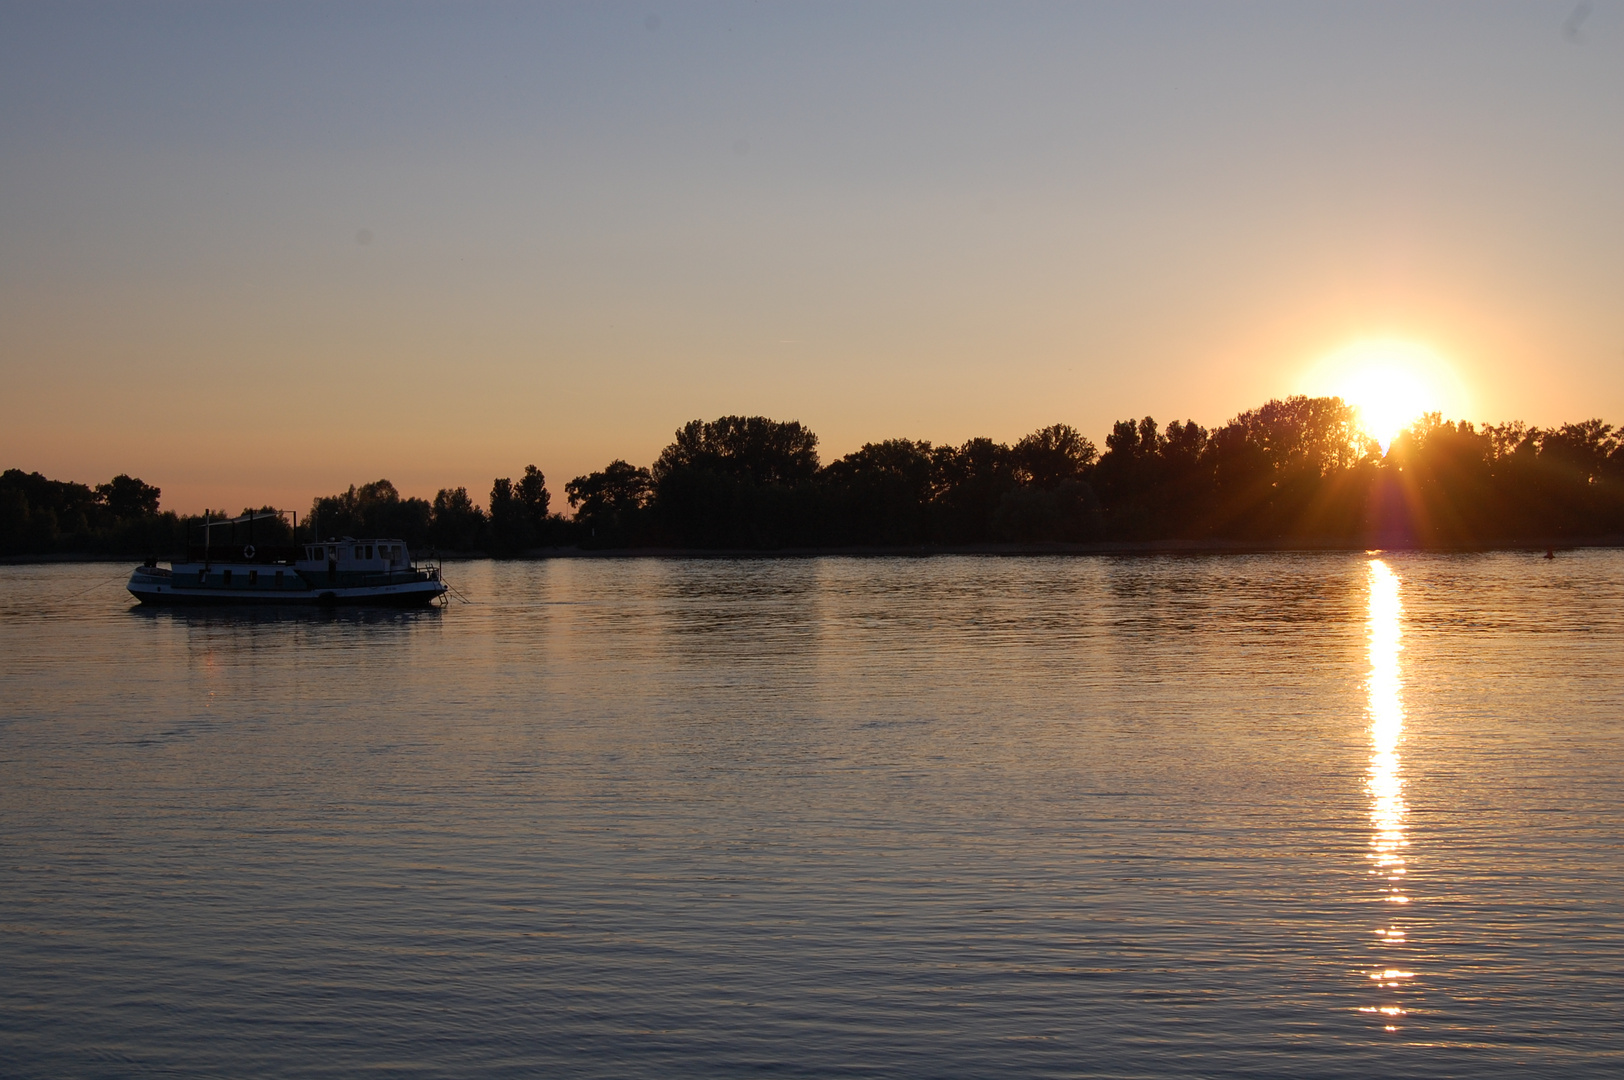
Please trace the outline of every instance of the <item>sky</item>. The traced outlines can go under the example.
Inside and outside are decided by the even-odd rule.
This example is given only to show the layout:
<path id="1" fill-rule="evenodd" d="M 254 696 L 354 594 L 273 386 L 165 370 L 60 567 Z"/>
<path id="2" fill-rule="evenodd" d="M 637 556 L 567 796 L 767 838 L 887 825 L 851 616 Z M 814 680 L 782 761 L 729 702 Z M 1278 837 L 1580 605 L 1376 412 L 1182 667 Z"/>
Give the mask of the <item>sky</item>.
<path id="1" fill-rule="evenodd" d="M 126 472 L 162 487 L 167 510 L 309 505 L 311 498 L 385 476 L 407 495 L 464 485 L 482 501 L 493 479 L 539 465 L 559 503 L 565 481 L 619 458 L 648 465 L 684 421 L 739 413 L 800 420 L 819 434 L 824 461 L 881 438 L 1013 440 L 1047 423 L 1068 422 L 1101 443 L 1113 420 L 1143 415 L 1215 425 L 1274 396 L 1324 391 L 1340 359 L 1380 341 L 1430 362 L 1445 416 L 1549 425 L 1596 416 L 1624 424 L 1624 0 L 1577 3 L 600 3 L 123 3 L 0 3 L 0 465 L 93 484 Z"/>

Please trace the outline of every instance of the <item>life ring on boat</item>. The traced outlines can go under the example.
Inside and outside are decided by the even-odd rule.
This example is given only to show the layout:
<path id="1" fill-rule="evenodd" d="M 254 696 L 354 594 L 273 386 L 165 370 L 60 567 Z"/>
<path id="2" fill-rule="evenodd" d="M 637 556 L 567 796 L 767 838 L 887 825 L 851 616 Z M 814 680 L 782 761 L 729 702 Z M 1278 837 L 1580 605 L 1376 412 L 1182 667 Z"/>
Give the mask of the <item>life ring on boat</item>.
<path id="1" fill-rule="evenodd" d="M 253 559 L 255 556 L 256 550 L 254 545 L 250 544 L 243 547 L 243 555 L 245 559 Z"/>

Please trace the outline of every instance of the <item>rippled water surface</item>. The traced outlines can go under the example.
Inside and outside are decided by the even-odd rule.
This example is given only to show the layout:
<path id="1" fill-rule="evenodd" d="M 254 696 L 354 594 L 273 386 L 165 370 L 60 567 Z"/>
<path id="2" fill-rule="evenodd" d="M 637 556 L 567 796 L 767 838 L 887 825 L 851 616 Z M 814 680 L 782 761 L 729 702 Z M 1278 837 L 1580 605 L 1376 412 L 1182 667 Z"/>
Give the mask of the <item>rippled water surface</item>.
<path id="1" fill-rule="evenodd" d="M 1624 552 L 1557 557 L 1327 554 L 1242 557 L 655 560 L 450 564 L 447 574 L 474 603 L 415 613 L 193 613 L 131 609 L 107 566 L 0 567 L 0 1074 L 10 1077 L 139 1076 L 1624 1076 Z"/>

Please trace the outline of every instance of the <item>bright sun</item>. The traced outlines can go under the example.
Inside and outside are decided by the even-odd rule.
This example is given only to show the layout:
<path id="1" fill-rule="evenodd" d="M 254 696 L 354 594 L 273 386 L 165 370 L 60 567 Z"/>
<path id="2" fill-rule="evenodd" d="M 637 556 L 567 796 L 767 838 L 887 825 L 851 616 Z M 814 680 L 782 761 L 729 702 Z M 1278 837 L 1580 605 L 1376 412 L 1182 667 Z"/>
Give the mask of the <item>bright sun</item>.
<path id="1" fill-rule="evenodd" d="M 1306 381 L 1309 393 L 1337 395 L 1358 410 L 1363 429 L 1386 450 L 1393 439 L 1426 412 L 1458 410 L 1462 404 L 1459 384 L 1448 364 L 1434 351 L 1422 345 L 1400 341 L 1361 341 L 1338 350 L 1321 360 Z"/>

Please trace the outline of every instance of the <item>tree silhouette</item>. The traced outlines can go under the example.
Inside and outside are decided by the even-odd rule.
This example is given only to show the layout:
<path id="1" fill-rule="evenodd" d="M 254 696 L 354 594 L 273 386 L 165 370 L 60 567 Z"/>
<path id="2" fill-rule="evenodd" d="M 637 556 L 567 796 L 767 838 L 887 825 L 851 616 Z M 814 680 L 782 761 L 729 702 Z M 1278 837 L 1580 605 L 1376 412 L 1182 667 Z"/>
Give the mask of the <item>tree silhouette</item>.
<path id="1" fill-rule="evenodd" d="M 135 518 L 158 513 L 161 489 L 124 474 L 120 474 L 107 483 L 99 485 L 95 489 L 97 500 L 116 518 Z"/>
<path id="2" fill-rule="evenodd" d="M 485 547 L 486 515 L 473 501 L 465 486 L 452 489 L 440 489 L 433 500 L 429 537 L 431 543 L 437 548 L 454 551 L 472 551 Z"/>
<path id="3" fill-rule="evenodd" d="M 675 433 L 674 441 L 663 450 L 650 473 L 656 491 L 651 512 L 653 532 L 667 542 L 687 547 L 775 548 L 794 542 L 815 528 L 815 496 L 810 483 L 818 472 L 817 437 L 797 421 L 781 422 L 762 417 L 725 416 L 710 422 L 692 421 Z"/>
<path id="4" fill-rule="evenodd" d="M 564 488 L 570 505 L 576 512 L 578 542 L 590 547 L 618 546 L 636 538 L 642 523 L 640 515 L 652 496 L 653 481 L 648 469 L 633 466 L 618 458 L 602 470 L 569 481 Z"/>
<path id="5" fill-rule="evenodd" d="M 1296 396 L 1267 402 L 1210 431 L 1190 420 L 1160 426 L 1150 415 L 1115 422 L 1101 452 L 1073 426 L 1052 423 L 1009 445 L 986 437 L 951 446 L 904 438 L 873 441 L 820 468 L 817 435 L 798 422 L 736 416 L 686 423 L 647 470 L 620 459 L 565 485 L 575 521 L 552 516 L 544 474 L 531 464 L 518 479 L 496 478 L 486 512 L 461 488 L 440 489 L 432 503 L 402 496 L 387 479 L 314 500 L 311 511 L 324 535 L 396 537 L 449 550 L 515 554 L 571 537 L 584 546 L 668 545 L 687 548 L 878 547 L 1187 539 L 1272 544 L 1479 546 L 1624 536 L 1624 432 L 1598 418 L 1544 429 L 1517 422 L 1477 425 L 1428 414 L 1394 439 L 1386 454 L 1359 429 L 1355 410 L 1339 399 Z M 12 469 L 0 475 L 0 553 L 162 550 L 185 546 L 187 521 L 159 510 L 159 489 L 123 474 L 93 488 Z"/>

